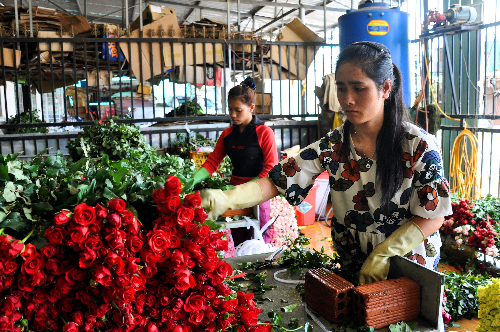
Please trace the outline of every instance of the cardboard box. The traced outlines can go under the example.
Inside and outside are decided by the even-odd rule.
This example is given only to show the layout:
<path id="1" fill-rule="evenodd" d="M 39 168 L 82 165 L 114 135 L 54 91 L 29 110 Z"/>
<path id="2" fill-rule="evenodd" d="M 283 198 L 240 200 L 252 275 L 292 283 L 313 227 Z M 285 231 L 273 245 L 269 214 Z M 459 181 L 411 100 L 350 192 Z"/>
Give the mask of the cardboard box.
<path id="1" fill-rule="evenodd" d="M 166 7 L 162 7 L 155 5 L 148 5 L 143 11 L 142 15 L 143 23 L 143 27 L 156 21 L 167 15 L 175 14 L 175 10 Z M 140 16 L 138 16 L 136 20 L 130 25 L 130 30 L 132 31 L 140 28 Z"/>
<path id="2" fill-rule="evenodd" d="M 91 31 L 91 26 L 85 17 L 78 15 L 74 15 L 76 16 L 70 15 L 72 16 L 62 16 L 58 17 L 58 19 L 63 27 L 65 31 L 72 31 L 72 28 L 75 35 Z"/>
<path id="3" fill-rule="evenodd" d="M 184 66 L 181 66 L 170 72 L 170 81 L 173 83 L 175 74 L 175 83 L 188 83 L 195 84 L 195 81 L 197 86 L 204 86 L 202 85 L 211 86 L 215 86 L 219 87 L 223 85 L 224 77 L 224 72 L 223 68 L 216 66 L 215 67 L 209 66 L 206 67 L 206 75 L 204 78 L 204 72 L 205 70 L 203 66 L 186 66 L 186 72 L 184 72 Z M 229 69 L 227 68 L 226 77 L 229 77 Z"/>
<path id="4" fill-rule="evenodd" d="M 141 52 L 139 52 L 139 43 L 130 43 L 130 54 L 128 43 L 126 43 L 127 37 L 118 38 L 125 42 L 119 42 L 119 46 L 130 64 L 134 75 L 137 79 L 141 80 L 141 60 L 142 62 L 142 81 L 152 79 L 151 68 L 153 69 L 153 77 L 162 74 L 176 66 L 190 65 L 208 63 L 214 63 L 214 52 L 216 62 L 223 61 L 223 49 L 222 44 L 216 44 L 214 49 L 213 44 L 205 44 L 205 53 L 203 43 L 189 43 L 185 45 L 186 58 L 184 60 L 184 46 L 180 43 L 152 43 L 150 53 L 150 43 L 141 43 Z M 148 39 L 153 31 L 155 37 L 160 36 L 160 26 L 168 37 L 182 37 L 182 33 L 177 21 L 175 10 L 167 8 L 169 12 L 163 11 L 164 15 L 161 18 L 150 24 L 144 26 L 143 38 Z M 129 37 L 134 38 L 140 38 L 140 30 L 134 30 Z M 163 48 L 164 67 L 161 69 L 162 44 Z"/>
<path id="5" fill-rule="evenodd" d="M 66 88 L 65 92 L 66 96 L 68 96 L 72 97 L 73 103 L 73 107 L 86 107 L 87 105 L 87 99 L 86 88 L 71 86 L 70 86 Z"/>
<path id="6" fill-rule="evenodd" d="M 73 52 L 73 44 L 67 42 L 62 44 L 62 50 L 61 47 L 61 42 L 54 42 L 50 44 L 50 48 L 52 52 Z M 61 38 L 59 32 L 53 31 L 39 31 L 37 37 L 40 38 Z M 39 48 L 40 52 L 49 51 L 49 43 L 45 42 L 39 42 Z M 62 38 L 71 38 L 71 35 L 68 33 L 63 33 Z"/>
<path id="7" fill-rule="evenodd" d="M 97 79 L 97 71 L 95 70 L 87 74 L 87 85 L 90 87 L 96 86 L 105 87 L 107 88 L 110 85 L 113 74 L 103 70 L 99 70 L 99 76 Z"/>
<path id="8" fill-rule="evenodd" d="M 307 70 L 314 58 L 316 53 L 314 46 L 299 46 L 297 51 L 297 46 L 273 45 L 272 50 L 272 60 L 280 65 L 291 73 L 297 76 L 301 80 L 305 80 Z M 324 39 L 318 36 L 308 28 L 296 17 L 292 22 L 288 23 L 281 31 L 282 38 L 279 40 L 283 42 L 289 41 L 292 42 L 324 42 Z M 288 57 L 290 54 L 290 67 L 288 64 Z M 281 59 L 280 56 L 280 47 L 281 49 Z M 316 52 L 318 49 L 316 46 Z"/>
<path id="9" fill-rule="evenodd" d="M 262 65 L 259 63 L 255 63 L 255 67 L 256 67 L 260 77 L 264 78 L 262 79 L 267 79 L 271 78 L 271 69 L 272 71 L 272 79 L 275 80 L 279 80 L 280 78 L 280 71 L 281 73 L 281 80 L 296 80 L 297 76 L 289 72 L 275 63 L 270 64 L 270 63 Z"/>
<path id="10" fill-rule="evenodd" d="M 272 109 L 272 95 L 271 93 L 267 93 L 261 94 L 263 93 L 258 93 L 257 92 L 255 106 L 256 104 L 255 110 L 255 114 L 271 114 Z"/>
<path id="11" fill-rule="evenodd" d="M 20 64 L 21 58 L 21 51 L 19 50 L 15 50 L 15 67 L 14 64 L 14 50 L 12 49 L 5 48 L 1 48 L 1 50 L 3 54 L 3 60 L 4 62 L 2 64 L 2 59 L 0 56 L 0 66 L 4 65 L 6 67 L 13 67 L 18 68 Z"/>

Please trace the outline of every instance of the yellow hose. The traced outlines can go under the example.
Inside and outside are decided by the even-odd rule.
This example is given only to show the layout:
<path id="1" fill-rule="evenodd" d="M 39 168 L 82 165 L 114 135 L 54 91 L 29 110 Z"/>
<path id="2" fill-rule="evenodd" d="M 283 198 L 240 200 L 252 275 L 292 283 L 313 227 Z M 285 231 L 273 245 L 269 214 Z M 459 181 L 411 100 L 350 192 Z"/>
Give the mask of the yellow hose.
<path id="1" fill-rule="evenodd" d="M 478 141 L 476 137 L 471 131 L 467 129 L 467 124 L 464 120 L 464 130 L 459 133 L 454 142 L 450 159 L 450 168 L 449 170 L 452 181 L 450 190 L 463 198 L 471 199 L 470 198 L 476 199 L 480 197 L 480 192 L 478 183 L 477 168 L 477 159 Z M 436 105 L 439 111 L 448 119 L 456 121 L 460 121 L 460 119 L 454 119 L 443 112 L 438 103 L 434 93 L 431 80 L 429 80 L 430 90 L 434 100 L 436 100 Z M 428 61 L 426 56 L 425 45 L 423 45 L 424 56 L 427 74 L 429 75 Z M 470 141 L 471 149 L 470 159 L 467 150 L 467 138 Z"/>

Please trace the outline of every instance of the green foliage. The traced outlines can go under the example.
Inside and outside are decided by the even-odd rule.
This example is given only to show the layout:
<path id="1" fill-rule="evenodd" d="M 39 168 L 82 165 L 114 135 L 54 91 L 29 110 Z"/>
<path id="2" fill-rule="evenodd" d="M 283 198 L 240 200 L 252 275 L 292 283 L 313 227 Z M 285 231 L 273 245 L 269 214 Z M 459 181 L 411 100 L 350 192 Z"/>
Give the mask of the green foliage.
<path id="1" fill-rule="evenodd" d="M 152 155 L 156 154 L 156 149 L 147 144 L 144 135 L 140 132 L 140 128 L 134 125 L 124 124 L 118 125 L 112 119 L 108 122 L 102 122 L 96 121 L 94 126 L 87 126 L 84 131 L 79 133 L 78 138 L 73 141 L 69 141 L 67 147 L 73 160 L 78 160 L 83 157 L 90 158 L 98 158 L 105 154 L 109 156 L 109 159 L 114 161 L 124 159 L 130 159 L 132 155 L 132 151 L 135 151 L 135 157 L 141 159 L 147 159 Z"/>
<path id="2" fill-rule="evenodd" d="M 39 110 L 36 109 L 32 111 L 32 114 L 30 114 L 30 110 L 27 110 L 9 117 L 8 122 L 10 124 L 30 124 L 45 123 L 45 121 L 40 120 L 39 114 Z M 7 129 L 7 134 L 28 133 L 48 133 L 48 127 L 24 127 L 22 128 L 11 128 Z"/>
<path id="3" fill-rule="evenodd" d="M 497 221 L 500 220 L 500 198 L 493 197 L 490 193 L 486 197 L 478 199 L 473 201 L 475 205 L 471 210 L 474 214 L 475 218 L 482 218 L 486 219 L 488 213 L 489 218 L 493 219 Z"/>
<path id="4" fill-rule="evenodd" d="M 418 322 L 411 322 L 407 323 L 403 322 L 399 322 L 395 324 L 391 324 L 389 327 L 390 332 L 412 332 L 412 330 L 416 328 L 418 324 Z"/>
<path id="5" fill-rule="evenodd" d="M 468 274 L 464 275 L 457 273 L 448 271 L 445 275 L 445 290 L 446 300 L 443 304 L 444 309 L 451 317 L 451 321 L 456 321 L 461 317 L 471 318 L 478 312 L 479 306 L 479 302 L 477 296 L 477 287 L 486 285 L 488 282 L 489 276 L 475 275 L 473 274 L 474 270 L 470 270 Z"/>
<path id="6" fill-rule="evenodd" d="M 225 177 L 220 176 L 218 173 L 197 184 L 193 189 L 193 191 L 200 190 L 206 188 L 215 189 L 228 190 L 232 188 L 234 186 L 230 185 L 229 186 L 230 179 Z"/>
<path id="7" fill-rule="evenodd" d="M 186 105 L 187 107 L 187 116 L 193 116 L 204 115 L 204 112 L 202 108 L 197 102 L 195 98 L 193 98 L 193 99 L 184 103 L 183 103 L 175 109 L 176 116 L 185 116 L 186 114 Z M 171 112 L 167 114 L 167 117 L 173 117 L 175 112 Z"/>
<path id="8" fill-rule="evenodd" d="M 301 236 L 292 241 L 290 238 L 286 237 L 286 243 L 287 249 L 282 253 L 277 262 L 282 265 L 289 266 L 290 270 L 295 272 L 303 268 L 320 268 L 322 267 L 331 270 L 338 270 L 337 266 L 336 255 L 332 256 L 326 254 L 323 246 L 320 251 L 305 249 L 304 246 L 310 243 L 308 238 Z"/>

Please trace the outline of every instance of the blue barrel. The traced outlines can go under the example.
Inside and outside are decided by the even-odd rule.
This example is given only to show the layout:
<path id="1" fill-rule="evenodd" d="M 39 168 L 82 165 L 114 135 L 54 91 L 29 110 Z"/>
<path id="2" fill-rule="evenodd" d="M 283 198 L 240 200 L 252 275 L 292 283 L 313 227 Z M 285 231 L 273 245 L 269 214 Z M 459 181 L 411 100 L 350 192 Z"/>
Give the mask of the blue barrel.
<path id="1" fill-rule="evenodd" d="M 408 14 L 401 11 L 399 7 L 390 8 L 388 4 L 382 3 L 366 3 L 359 6 L 358 10 L 351 10 L 347 13 L 339 17 L 338 21 L 339 27 L 339 45 L 341 50 L 355 42 L 364 41 L 371 41 L 380 43 L 385 45 L 389 48 L 394 63 L 400 68 L 403 79 L 403 95 L 406 107 L 410 105 L 411 100 L 409 60 Z"/>

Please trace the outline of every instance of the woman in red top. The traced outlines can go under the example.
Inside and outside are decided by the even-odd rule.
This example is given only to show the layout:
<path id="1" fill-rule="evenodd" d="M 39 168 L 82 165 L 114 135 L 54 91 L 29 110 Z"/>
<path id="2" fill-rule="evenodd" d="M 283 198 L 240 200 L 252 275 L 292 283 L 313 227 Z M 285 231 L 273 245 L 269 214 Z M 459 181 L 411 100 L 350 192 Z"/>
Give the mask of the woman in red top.
<path id="1" fill-rule="evenodd" d="M 278 162 L 278 154 L 274 132 L 254 115 L 256 94 L 254 80 L 248 76 L 241 84 L 230 89 L 228 96 L 229 112 L 233 125 L 225 129 L 218 139 L 214 150 L 202 166 L 185 185 L 184 192 L 189 191 L 196 184 L 206 179 L 215 171 L 227 154 L 230 158 L 234 168 L 231 176 L 230 185 L 237 185 L 265 177 L 268 173 Z M 269 219 L 269 201 L 260 205 L 260 218 L 261 228 Z M 236 245 L 248 236 L 240 237 L 237 231 L 232 233 Z"/>

